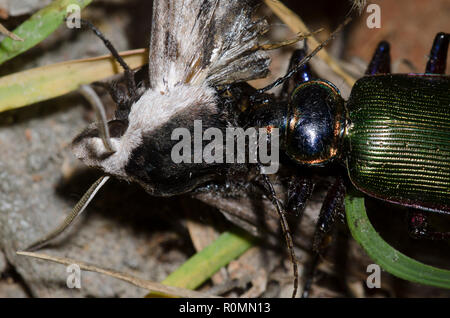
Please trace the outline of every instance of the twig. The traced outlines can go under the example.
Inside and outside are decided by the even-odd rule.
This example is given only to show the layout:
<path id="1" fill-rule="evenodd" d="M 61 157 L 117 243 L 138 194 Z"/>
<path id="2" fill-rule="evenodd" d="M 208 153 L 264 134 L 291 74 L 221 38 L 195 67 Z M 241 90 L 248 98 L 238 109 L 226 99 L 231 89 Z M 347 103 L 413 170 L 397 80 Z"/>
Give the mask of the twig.
<path id="1" fill-rule="evenodd" d="M 299 17 L 291 10 L 278 0 L 265 0 L 266 5 L 295 33 L 311 33 L 300 17 Z M 316 55 L 329 65 L 332 70 L 338 75 L 342 77 L 351 87 L 357 81 L 350 75 L 341 68 L 335 59 L 330 56 L 324 49 L 323 49 Z M 312 44 L 313 48 L 319 46 L 319 42 L 313 36 L 309 36 L 308 41 Z"/>
<path id="2" fill-rule="evenodd" d="M 18 36 L 11 32 L 7 29 L 0 23 L 0 33 L 1 33 L 7 36 L 13 40 L 18 41 L 19 41 L 23 42 L 24 40 Z"/>
<path id="3" fill-rule="evenodd" d="M 80 261 L 67 258 L 63 258 L 40 253 L 19 251 L 16 253 L 20 255 L 32 257 L 65 265 L 77 264 L 82 270 L 104 274 L 148 290 L 152 292 L 159 293 L 174 297 L 193 298 L 215 298 L 218 296 L 212 296 L 208 294 L 198 292 L 176 287 L 168 286 L 162 284 L 141 279 L 122 272 L 102 268 L 86 263 Z"/>

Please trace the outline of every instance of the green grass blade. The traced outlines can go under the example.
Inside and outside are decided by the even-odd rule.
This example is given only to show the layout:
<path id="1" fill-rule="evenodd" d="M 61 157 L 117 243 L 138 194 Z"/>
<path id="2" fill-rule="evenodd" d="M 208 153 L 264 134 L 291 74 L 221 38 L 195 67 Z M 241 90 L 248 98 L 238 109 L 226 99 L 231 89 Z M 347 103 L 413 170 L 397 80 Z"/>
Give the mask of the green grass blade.
<path id="1" fill-rule="evenodd" d="M 231 261 L 237 258 L 252 246 L 256 240 L 245 232 L 238 231 L 232 232 L 225 232 L 218 237 L 215 241 L 189 259 L 175 271 L 168 276 L 162 283 L 165 285 L 194 290 L 200 286 L 222 267 L 227 265 Z M 145 297 L 159 297 L 160 295 L 154 293 L 150 293 Z"/>
<path id="2" fill-rule="evenodd" d="M 49 5 L 36 13 L 18 27 L 12 33 L 24 40 L 25 41 L 16 41 L 10 38 L 5 38 L 0 44 L 0 64 L 5 62 L 35 46 L 46 38 L 57 29 L 64 20 L 67 14 L 66 10 L 68 6 L 73 4 L 77 5 L 82 9 L 92 2 L 92 0 L 55 0 Z"/>
<path id="3" fill-rule="evenodd" d="M 350 195 L 348 195 L 345 201 L 347 221 L 352 235 L 355 239 L 364 249 L 371 258 L 386 271 L 397 277 L 413 282 L 432 286 L 450 289 L 450 271 L 437 268 L 419 262 L 401 253 L 385 242 L 372 226 L 367 216 L 364 204 L 364 198 Z"/>
<path id="4" fill-rule="evenodd" d="M 0 113 L 6 111 L 14 109 L 60 96 L 78 89 L 81 84 L 87 84 L 104 79 L 111 76 L 122 72 L 122 68 L 118 64 L 110 55 L 92 58 L 68 61 L 60 63 L 48 65 L 5 76 L 0 78 Z M 133 69 L 140 67 L 148 61 L 148 55 L 147 51 L 143 49 L 121 52 L 120 54 L 128 65 Z"/>

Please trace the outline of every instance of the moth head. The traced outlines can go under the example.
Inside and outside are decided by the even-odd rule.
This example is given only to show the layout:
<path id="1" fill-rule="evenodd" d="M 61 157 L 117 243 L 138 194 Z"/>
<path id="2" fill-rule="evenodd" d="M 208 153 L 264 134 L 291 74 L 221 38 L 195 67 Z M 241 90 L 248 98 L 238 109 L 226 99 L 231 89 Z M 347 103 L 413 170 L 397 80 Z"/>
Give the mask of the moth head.
<path id="1" fill-rule="evenodd" d="M 109 151 L 101 137 L 97 125 L 93 124 L 75 138 L 72 144 L 72 148 L 75 155 L 88 166 L 99 168 L 107 174 L 129 181 L 139 182 L 150 194 L 163 195 L 171 195 L 188 192 L 198 185 L 212 178 L 218 168 L 213 165 L 175 162 L 172 157 L 172 150 L 179 141 L 172 138 L 173 131 L 178 128 L 186 128 L 190 133 L 190 138 L 194 138 L 194 121 L 201 120 L 203 124 L 203 131 L 209 127 L 225 127 L 226 124 L 217 108 L 215 89 L 205 86 L 196 87 L 181 85 L 165 92 L 158 90 L 149 90 L 143 94 L 137 102 L 133 104 L 126 120 L 116 120 L 109 121 L 111 151 Z"/>
<path id="2" fill-rule="evenodd" d="M 100 128 L 96 123 L 90 125 L 72 141 L 72 150 L 76 157 L 88 166 L 93 167 L 100 168 L 107 172 L 106 166 L 108 161 L 111 161 L 111 159 L 117 151 L 120 146 L 120 140 L 126 132 L 128 124 L 126 120 L 115 119 L 108 121 L 106 125 L 109 132 L 108 142 L 110 146 L 109 148 L 101 136 Z"/>

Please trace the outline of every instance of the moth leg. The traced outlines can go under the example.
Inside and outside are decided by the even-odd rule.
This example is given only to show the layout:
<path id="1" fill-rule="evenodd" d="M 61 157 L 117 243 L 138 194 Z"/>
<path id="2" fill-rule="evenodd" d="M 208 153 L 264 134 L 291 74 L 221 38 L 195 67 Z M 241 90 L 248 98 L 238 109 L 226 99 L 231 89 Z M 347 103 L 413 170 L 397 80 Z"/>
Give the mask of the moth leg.
<path id="1" fill-rule="evenodd" d="M 414 209 L 410 209 L 408 213 L 409 225 L 408 229 L 410 236 L 416 239 L 439 240 L 445 240 L 450 239 L 450 232 L 440 232 L 434 231 L 433 227 L 429 225 L 428 220 L 428 214 L 423 211 Z"/>
<path id="2" fill-rule="evenodd" d="M 429 59 L 427 64 L 425 73 L 440 74 L 445 74 L 448 48 L 449 48 L 450 35 L 442 32 L 437 34 L 435 38 L 430 52 Z"/>
<path id="3" fill-rule="evenodd" d="M 336 217 L 344 214 L 344 200 L 346 189 L 342 177 L 338 177 L 328 192 L 322 206 L 313 239 L 313 260 L 307 273 L 303 290 L 302 297 L 305 298 L 309 296 L 310 289 L 313 281 L 322 251 L 327 247 L 329 240 L 326 239 L 330 233 L 336 220 Z"/>
<path id="4" fill-rule="evenodd" d="M 288 189 L 288 195 L 286 209 L 286 213 L 296 215 L 300 219 L 301 219 L 308 200 L 310 199 L 314 188 L 314 184 L 311 176 L 302 176 L 294 175 L 291 179 Z"/>
<path id="5" fill-rule="evenodd" d="M 311 80 L 312 76 L 311 67 L 310 69 L 309 63 L 304 63 L 299 69 L 290 79 L 284 82 L 281 91 L 280 95 L 282 99 L 286 100 L 289 96 L 292 91 L 300 84 Z M 304 48 L 295 50 L 292 55 L 290 61 L 287 73 L 303 60 L 307 55 L 307 51 L 306 40 L 305 40 Z"/>
<path id="6" fill-rule="evenodd" d="M 130 95 L 133 100 L 137 97 L 137 87 L 135 82 L 134 73 L 119 54 L 112 44 L 93 24 L 88 21 L 81 19 L 81 24 L 86 27 L 93 31 L 95 35 L 101 39 L 107 48 L 113 56 L 122 67 L 125 71 L 125 75 L 127 83 L 127 87 Z"/>
<path id="7" fill-rule="evenodd" d="M 382 40 L 378 45 L 372 58 L 371 62 L 370 62 L 365 74 L 367 75 L 386 74 L 391 73 L 391 65 L 390 50 L 390 46 L 388 42 Z"/>
<path id="8" fill-rule="evenodd" d="M 54 230 L 38 240 L 27 247 L 24 251 L 31 251 L 39 249 L 48 244 L 66 230 L 73 222 L 86 208 L 90 202 L 95 196 L 102 186 L 107 182 L 110 177 L 108 176 L 102 176 L 93 184 L 77 203 L 74 207 L 71 212 L 59 226 Z"/>

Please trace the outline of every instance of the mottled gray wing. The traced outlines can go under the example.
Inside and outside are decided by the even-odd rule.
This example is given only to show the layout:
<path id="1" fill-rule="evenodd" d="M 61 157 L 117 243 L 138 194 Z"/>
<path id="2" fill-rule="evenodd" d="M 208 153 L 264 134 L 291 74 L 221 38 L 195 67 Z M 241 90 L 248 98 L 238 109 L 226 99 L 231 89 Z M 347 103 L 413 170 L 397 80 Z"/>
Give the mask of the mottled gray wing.
<path id="1" fill-rule="evenodd" d="M 202 85 L 205 81 L 211 85 L 223 84 L 240 81 L 245 81 L 266 76 L 270 59 L 265 52 L 258 50 L 258 39 L 267 29 L 267 24 L 265 20 L 253 20 L 252 15 L 260 2 L 259 0 L 154 0 L 152 30 L 150 48 L 150 80 L 152 88 L 156 90 L 166 91 L 178 84 Z"/>

